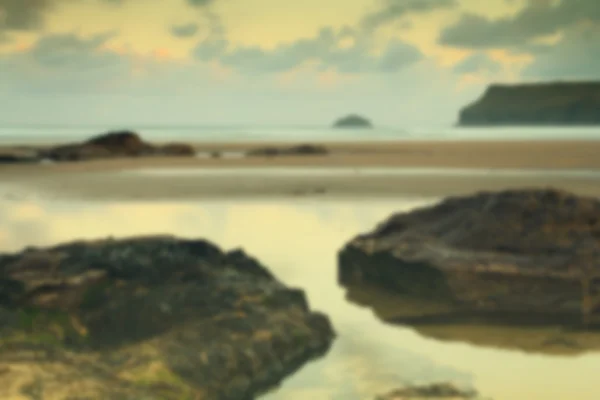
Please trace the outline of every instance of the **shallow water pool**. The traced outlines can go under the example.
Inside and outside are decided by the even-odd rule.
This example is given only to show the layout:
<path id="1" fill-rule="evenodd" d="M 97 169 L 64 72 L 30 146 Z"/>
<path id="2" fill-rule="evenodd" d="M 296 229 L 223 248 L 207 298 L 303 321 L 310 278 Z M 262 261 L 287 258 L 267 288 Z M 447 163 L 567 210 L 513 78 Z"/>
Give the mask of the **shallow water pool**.
<path id="1" fill-rule="evenodd" d="M 187 237 L 204 237 L 226 248 L 242 247 L 271 269 L 285 283 L 306 289 L 311 306 L 330 315 L 338 336 L 331 350 L 325 357 L 304 366 L 299 372 L 285 380 L 281 387 L 262 397 L 269 400 L 320 399 L 352 400 L 373 399 L 374 395 L 408 383 L 448 381 L 477 388 L 483 396 L 499 400 L 596 400 L 600 391 L 600 381 L 595 377 L 600 368 L 600 352 L 586 350 L 558 355 L 542 351 L 529 352 L 518 346 L 510 347 L 529 334 L 525 328 L 514 327 L 509 330 L 479 327 L 477 332 L 464 328 L 438 332 L 383 324 L 370 309 L 348 301 L 336 281 L 336 253 L 344 243 L 358 233 L 368 230 L 391 213 L 427 204 L 435 200 L 400 198 L 394 200 L 368 201 L 269 200 L 124 203 L 114 202 L 86 203 L 14 198 L 0 201 L 0 251 L 14 251 L 26 246 L 43 246 L 74 239 L 161 233 L 169 233 Z M 475 340 L 479 334 L 487 340 Z"/>

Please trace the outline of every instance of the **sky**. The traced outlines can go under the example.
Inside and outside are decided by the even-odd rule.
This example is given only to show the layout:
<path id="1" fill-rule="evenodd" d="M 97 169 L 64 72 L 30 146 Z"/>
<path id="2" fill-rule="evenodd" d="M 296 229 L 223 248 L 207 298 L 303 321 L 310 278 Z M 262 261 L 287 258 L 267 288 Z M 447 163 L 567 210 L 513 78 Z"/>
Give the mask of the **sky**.
<path id="1" fill-rule="evenodd" d="M 559 80 L 600 80 L 600 0 L 313 0 L 293 1 L 269 0 L 0 0 L 0 124 L 22 124 L 239 125 L 293 125 L 324 126 L 347 113 L 360 113 L 378 125 L 394 127 L 420 126 L 429 127 L 453 124 L 460 109 L 480 96 L 488 84 Z"/>

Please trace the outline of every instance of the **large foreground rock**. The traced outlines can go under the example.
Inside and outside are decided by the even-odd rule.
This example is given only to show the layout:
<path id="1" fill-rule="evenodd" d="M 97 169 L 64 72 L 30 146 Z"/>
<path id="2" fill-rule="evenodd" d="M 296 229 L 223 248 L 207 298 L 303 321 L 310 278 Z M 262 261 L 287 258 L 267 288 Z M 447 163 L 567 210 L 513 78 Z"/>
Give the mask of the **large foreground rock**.
<path id="1" fill-rule="evenodd" d="M 185 144 L 181 144 L 175 143 L 162 146 L 156 146 L 143 141 L 137 133 L 129 131 L 117 131 L 99 135 L 84 142 L 64 145 L 54 147 L 42 152 L 41 157 L 57 161 L 79 161 L 104 158 L 127 157 L 158 156 L 195 156 L 195 151 L 192 146 Z"/>
<path id="2" fill-rule="evenodd" d="M 524 189 L 480 193 L 470 196 L 449 198 L 433 206 L 394 215 L 380 225 L 372 232 L 359 236 L 346 245 L 339 254 L 339 282 L 346 286 L 361 284 L 374 285 L 396 293 L 450 303 L 469 313 L 499 313 L 511 315 L 526 314 L 528 319 L 538 316 L 569 321 L 569 317 L 583 317 L 586 325 L 598 311 L 600 267 L 600 199 L 579 197 L 563 191 Z"/>
<path id="3" fill-rule="evenodd" d="M 308 360 L 325 353 L 334 336 L 329 320 L 324 315 L 310 311 L 303 291 L 286 287 L 274 278 L 267 269 L 241 251 L 224 252 L 212 244 L 202 240 L 183 240 L 171 237 L 149 237 L 69 243 L 46 249 L 28 249 L 18 254 L 0 256 L 0 399 L 103 399 L 118 400 L 161 399 L 252 399 L 258 393 L 279 381 Z"/>
<path id="4" fill-rule="evenodd" d="M 459 124 L 465 126 L 505 125 L 600 125 L 600 81 L 595 82 L 565 82 L 512 85 L 491 85 L 480 99 L 461 110 L 459 118 Z"/>

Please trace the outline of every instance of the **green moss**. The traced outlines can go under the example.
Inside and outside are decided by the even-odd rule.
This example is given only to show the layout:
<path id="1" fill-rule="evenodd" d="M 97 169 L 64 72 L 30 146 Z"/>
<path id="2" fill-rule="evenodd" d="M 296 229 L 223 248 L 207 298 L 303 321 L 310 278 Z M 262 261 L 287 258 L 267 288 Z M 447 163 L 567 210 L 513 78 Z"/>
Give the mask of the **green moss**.
<path id="1" fill-rule="evenodd" d="M 162 366 L 156 370 L 152 371 L 150 367 L 141 369 L 137 371 L 129 371 L 129 381 L 141 388 L 149 389 L 154 393 L 158 393 L 165 400 L 191 400 L 197 398 L 195 390 L 182 378 L 165 367 Z"/>
<path id="2" fill-rule="evenodd" d="M 50 333 L 32 334 L 25 335 L 22 333 L 14 333 L 4 337 L 0 340 L 0 344 L 3 345 L 16 344 L 14 345 L 23 344 L 48 347 L 59 347 L 62 345 L 62 341 L 54 335 Z"/>
<path id="3" fill-rule="evenodd" d="M 25 308 L 17 311 L 17 321 L 15 326 L 11 327 L 10 332 L 6 337 L 2 339 L 1 343 L 14 342 L 56 346 L 65 344 L 67 338 L 70 343 L 78 343 L 85 339 L 85 335 L 73 325 L 71 316 L 66 312 L 54 310 L 43 310 L 35 308 Z"/>

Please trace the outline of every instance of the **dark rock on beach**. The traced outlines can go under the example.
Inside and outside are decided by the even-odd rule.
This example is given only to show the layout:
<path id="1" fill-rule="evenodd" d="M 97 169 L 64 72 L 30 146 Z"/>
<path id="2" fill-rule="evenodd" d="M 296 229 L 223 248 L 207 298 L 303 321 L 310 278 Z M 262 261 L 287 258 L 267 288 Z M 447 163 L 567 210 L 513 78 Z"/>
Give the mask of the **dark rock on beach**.
<path id="1" fill-rule="evenodd" d="M 310 359 L 323 355 L 335 336 L 327 316 L 310 311 L 303 291 L 286 287 L 256 260 L 239 250 L 227 252 L 204 240 L 187 240 L 166 236 L 138 238 L 72 242 L 49 248 L 28 248 L 17 254 L 0 255 L 0 398 L 17 398 L 27 392 L 36 392 L 37 398 L 72 399 L 75 393 L 81 399 L 165 400 L 174 399 L 250 399 L 279 382 Z"/>
<path id="2" fill-rule="evenodd" d="M 594 82 L 557 82 L 511 85 L 491 85 L 485 92 L 481 98 L 461 110 L 458 123 L 463 126 L 510 125 L 596 125 L 600 124 L 600 81 Z"/>
<path id="3" fill-rule="evenodd" d="M 81 161 L 95 159 L 123 157 L 164 156 L 191 156 L 195 155 L 195 151 L 192 146 L 185 144 L 169 144 L 162 146 L 155 146 L 149 143 L 144 142 L 137 133 L 130 131 L 117 131 L 107 133 L 94 137 L 83 143 L 77 143 L 58 146 L 46 150 L 41 153 L 41 157 L 57 161 Z"/>
<path id="4" fill-rule="evenodd" d="M 564 191 L 549 189 L 521 189 L 496 192 L 483 192 L 468 196 L 448 198 L 436 205 L 394 215 L 379 225 L 374 231 L 356 237 L 339 252 L 338 282 L 347 287 L 363 284 L 372 285 L 402 295 L 441 301 L 455 306 L 464 313 L 500 314 L 509 319 L 513 316 L 527 315 L 526 320 L 547 319 L 563 319 L 591 324 L 600 310 L 600 202 L 597 198 L 577 196 Z"/>
<path id="5" fill-rule="evenodd" d="M 0 149 L 0 164 L 16 164 L 31 163 L 35 163 L 39 161 L 39 157 L 37 151 L 29 149 L 16 149 Z"/>
<path id="6" fill-rule="evenodd" d="M 181 143 L 172 143 L 164 145 L 158 148 L 158 153 L 162 155 L 169 156 L 195 156 L 196 152 L 194 148 L 190 145 Z"/>
<path id="7" fill-rule="evenodd" d="M 372 128 L 372 123 L 366 118 L 356 114 L 350 114 L 335 121 L 333 125 L 334 128 Z"/>
<path id="8" fill-rule="evenodd" d="M 147 143 L 145 143 L 137 133 L 130 131 L 117 131 L 115 132 L 111 132 L 94 137 L 85 142 L 86 145 L 100 147 L 105 149 L 112 153 L 117 154 L 129 155 L 133 156 L 140 155 L 152 154 L 155 150 L 153 146 Z"/>
<path id="9" fill-rule="evenodd" d="M 270 147 L 266 147 L 254 149 L 247 152 L 248 156 L 272 157 L 279 156 L 298 156 L 325 155 L 329 154 L 329 150 L 325 146 L 309 144 L 303 144 L 284 148 Z"/>
<path id="10" fill-rule="evenodd" d="M 116 156 L 110 150 L 100 146 L 85 144 L 68 144 L 54 147 L 50 149 L 41 152 L 41 157 L 45 159 L 49 159 L 53 161 L 59 161 L 63 162 L 68 161 L 81 161 L 95 159 L 108 158 Z"/>

